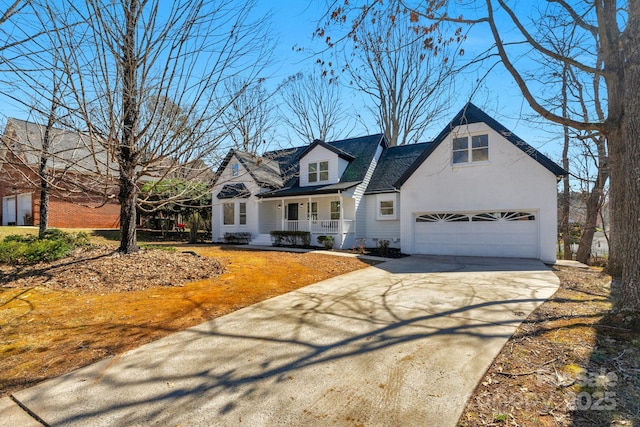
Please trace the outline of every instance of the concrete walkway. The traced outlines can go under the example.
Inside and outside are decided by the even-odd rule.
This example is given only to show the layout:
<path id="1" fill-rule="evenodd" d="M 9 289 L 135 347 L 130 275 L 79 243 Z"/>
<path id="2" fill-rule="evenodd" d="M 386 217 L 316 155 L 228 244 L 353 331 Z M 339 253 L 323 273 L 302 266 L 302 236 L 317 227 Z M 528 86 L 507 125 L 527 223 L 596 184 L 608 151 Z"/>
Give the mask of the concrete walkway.
<path id="1" fill-rule="evenodd" d="M 330 279 L 252 306 L 14 394 L 15 401 L 49 425 L 106 426 L 163 425 L 200 426 L 282 426 L 321 425 L 344 426 L 454 426 L 471 393 L 498 352 L 526 316 L 555 292 L 560 282 L 541 262 L 531 260 L 415 256 L 392 261 Z M 40 425 L 7 397 L 0 402 L 2 425 Z"/>

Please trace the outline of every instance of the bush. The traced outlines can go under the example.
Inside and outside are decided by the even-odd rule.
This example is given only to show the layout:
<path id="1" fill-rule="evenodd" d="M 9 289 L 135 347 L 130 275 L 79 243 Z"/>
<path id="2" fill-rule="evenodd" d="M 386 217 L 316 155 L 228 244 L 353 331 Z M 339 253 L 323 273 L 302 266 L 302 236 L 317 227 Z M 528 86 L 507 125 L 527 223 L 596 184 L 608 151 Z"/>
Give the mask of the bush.
<path id="1" fill-rule="evenodd" d="M 251 242 L 252 234 L 248 232 L 226 232 L 224 235 L 224 239 L 225 243 L 236 244 L 247 244 Z"/>
<path id="2" fill-rule="evenodd" d="M 381 239 L 382 240 L 378 240 L 377 245 L 379 252 L 382 256 L 387 256 L 389 249 L 390 242 L 389 240 Z"/>
<path id="3" fill-rule="evenodd" d="M 311 232 L 301 231 L 290 231 L 276 230 L 270 232 L 271 237 L 273 246 L 283 246 L 306 247 L 310 247 L 311 236 Z"/>
<path id="4" fill-rule="evenodd" d="M 317 242 L 325 247 L 325 249 L 332 249 L 334 245 L 334 237 L 330 235 L 322 235 L 317 237 Z"/>
<path id="5" fill-rule="evenodd" d="M 35 235 L 12 235 L 6 236 L 0 244 L 0 262 L 7 263 L 28 263 L 47 262 L 54 261 L 69 255 L 72 250 L 77 247 L 89 245 L 89 238 L 87 234 L 82 232 L 78 233 L 69 233 L 56 229 L 50 229 L 45 232 L 44 238 L 40 239 Z"/>

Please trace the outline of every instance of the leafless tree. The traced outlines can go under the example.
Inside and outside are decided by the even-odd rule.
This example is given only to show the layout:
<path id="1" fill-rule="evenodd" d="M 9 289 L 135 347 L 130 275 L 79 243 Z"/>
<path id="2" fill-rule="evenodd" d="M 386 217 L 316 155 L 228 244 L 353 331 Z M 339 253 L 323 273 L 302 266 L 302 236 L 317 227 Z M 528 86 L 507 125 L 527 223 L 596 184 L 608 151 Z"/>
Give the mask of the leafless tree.
<path id="1" fill-rule="evenodd" d="M 486 26 L 500 62 L 510 74 L 533 110 L 547 120 L 582 131 L 601 133 L 607 140 L 610 179 L 609 198 L 611 217 L 611 241 L 608 271 L 615 276 L 621 276 L 620 292 L 614 304 L 616 310 L 640 316 L 640 224 L 640 159 L 640 85 L 640 1 L 592 0 L 580 2 L 557 0 L 545 2 L 537 8 L 507 0 L 477 0 L 464 3 L 464 9 L 456 9 L 459 3 L 446 0 L 432 0 L 407 5 L 411 19 L 422 23 L 422 28 L 432 33 L 446 23 L 458 28 L 463 25 L 477 25 Z M 540 97 L 540 85 L 527 80 L 525 72 L 530 63 L 524 59 L 539 56 L 550 62 L 568 64 L 580 73 L 602 83 L 596 85 L 592 99 L 603 100 L 603 121 L 596 115 L 585 121 L 583 114 L 563 116 L 562 111 L 547 105 Z M 593 36 L 581 46 L 580 55 L 567 56 L 553 49 L 531 23 L 560 15 L 564 22 L 571 22 L 575 33 L 587 33 Z M 383 3 L 378 0 L 355 3 L 349 2 L 335 2 L 327 16 L 332 23 L 348 20 L 348 13 L 357 10 L 357 17 L 351 21 L 355 30 L 364 20 L 373 4 Z M 554 89 L 558 92 L 562 89 L 557 84 Z"/>
<path id="2" fill-rule="evenodd" d="M 283 104 L 281 120 L 301 138 L 310 143 L 317 139 L 323 141 L 332 140 L 339 136 L 346 136 L 349 123 L 349 117 L 342 102 L 341 89 L 337 82 L 332 82 L 329 78 L 313 73 L 308 74 L 298 73 L 288 78 L 281 86 L 281 96 Z"/>
<path id="3" fill-rule="evenodd" d="M 367 16 L 352 32 L 353 49 L 347 58 L 345 68 L 353 85 L 362 92 L 367 94 L 373 102 L 372 111 L 391 146 L 420 142 L 432 122 L 446 113 L 450 103 L 448 93 L 454 68 L 454 61 L 447 44 L 432 37 L 424 37 L 421 30 L 411 21 L 411 17 L 405 13 L 401 2 L 395 0 L 370 9 Z"/>
<path id="4" fill-rule="evenodd" d="M 50 7 L 52 22 L 66 20 L 56 30 L 72 87 L 73 108 L 94 144 L 102 146 L 117 163 L 120 211 L 121 253 L 131 253 L 138 249 L 136 237 L 136 207 L 141 185 L 146 182 L 160 183 L 178 176 L 190 175 L 192 182 L 203 183 L 198 178 L 210 171 L 199 160 L 211 155 L 228 133 L 221 120 L 235 97 L 229 97 L 224 88 L 224 82 L 238 76 L 249 82 L 253 81 L 266 63 L 270 50 L 266 17 L 252 21 L 251 10 L 255 2 L 211 1 L 190 0 L 166 3 L 159 0 L 89 0 L 81 4 L 67 0 L 59 6 L 65 13 L 59 14 Z"/>
<path id="5" fill-rule="evenodd" d="M 25 2 L 20 9 L 21 14 L 12 14 L 12 41 L 23 41 L 10 43 L 4 48 L 5 58 L 11 58 L 2 64 L 2 71 L 6 84 L 3 95 L 28 112 L 29 120 L 9 119 L 2 143 L 4 166 L 3 180 L 15 180 L 14 185 L 21 189 L 39 189 L 39 236 L 43 237 L 48 227 L 49 200 L 52 193 L 66 201 L 85 204 L 90 200 L 95 207 L 103 204 L 108 196 L 104 187 L 91 179 L 100 164 L 99 159 L 103 153 L 97 152 L 86 145 L 87 140 L 82 134 L 64 127 L 71 114 L 65 106 L 65 96 L 69 95 L 66 69 L 59 53 L 62 47 L 56 46 L 57 40 L 46 6 L 34 1 Z"/>
<path id="6" fill-rule="evenodd" d="M 226 99 L 230 100 L 230 108 L 224 108 L 223 121 L 236 149 L 256 154 L 260 148 L 265 146 L 270 138 L 276 122 L 275 107 L 273 103 L 273 95 L 264 86 L 265 81 L 261 79 L 250 82 L 237 78 L 225 82 Z"/>

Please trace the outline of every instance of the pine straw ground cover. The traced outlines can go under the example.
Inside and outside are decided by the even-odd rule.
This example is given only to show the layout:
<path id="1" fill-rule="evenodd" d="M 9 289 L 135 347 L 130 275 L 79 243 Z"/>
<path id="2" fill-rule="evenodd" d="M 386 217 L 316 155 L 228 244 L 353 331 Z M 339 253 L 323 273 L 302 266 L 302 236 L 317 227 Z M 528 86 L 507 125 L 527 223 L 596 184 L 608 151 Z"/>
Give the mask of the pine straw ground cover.
<path id="1" fill-rule="evenodd" d="M 357 259 L 323 255 L 244 250 L 203 245 L 178 247 L 176 252 L 155 249 L 143 250 L 134 255 L 117 256 L 113 248 L 107 246 L 76 249 L 72 257 L 52 263 L 20 267 L 0 265 L 0 397 L 114 354 L 123 352 L 164 336 L 266 299 L 330 277 L 369 266 L 366 262 Z"/>
<path id="2" fill-rule="evenodd" d="M 458 423 L 461 426 L 640 426 L 640 332 L 610 314 L 611 278 L 595 269 L 557 267 L 553 270 L 561 278 L 561 285 L 556 294 L 529 316 L 508 342 L 494 361 L 477 387 Z"/>

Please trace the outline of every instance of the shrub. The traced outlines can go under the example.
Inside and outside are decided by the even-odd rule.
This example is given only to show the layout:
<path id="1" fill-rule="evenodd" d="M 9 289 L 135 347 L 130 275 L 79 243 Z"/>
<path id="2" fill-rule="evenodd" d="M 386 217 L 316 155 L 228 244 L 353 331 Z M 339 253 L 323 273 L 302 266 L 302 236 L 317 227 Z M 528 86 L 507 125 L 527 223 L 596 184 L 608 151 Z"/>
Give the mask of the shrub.
<path id="1" fill-rule="evenodd" d="M 310 232 L 302 231 L 292 231 L 276 230 L 270 232 L 271 237 L 273 246 L 283 246 L 306 247 L 310 246 L 311 238 Z"/>
<path id="2" fill-rule="evenodd" d="M 317 239 L 318 243 L 322 245 L 327 249 L 332 249 L 334 245 L 334 237 L 330 235 L 322 235 L 317 237 Z"/>
<path id="3" fill-rule="evenodd" d="M 65 257 L 71 252 L 74 247 L 69 243 L 61 239 L 50 240 L 48 239 L 42 239 L 29 244 L 28 244 L 24 254 L 24 258 L 28 263 L 47 262 L 53 261 Z"/>
<path id="4" fill-rule="evenodd" d="M 389 240 L 381 239 L 382 240 L 378 240 L 377 245 L 380 255 L 385 256 L 387 256 L 389 249 L 390 242 Z"/>
<path id="5" fill-rule="evenodd" d="M 224 235 L 224 239 L 225 243 L 236 244 L 246 244 L 250 243 L 252 237 L 251 233 L 247 232 L 226 232 Z"/>
<path id="6" fill-rule="evenodd" d="M 76 247 L 89 245 L 89 238 L 87 234 L 82 232 L 78 233 L 69 233 L 56 229 L 50 229 L 45 232 L 44 238 L 40 239 L 35 235 L 12 235 L 6 236 L 0 244 L 0 262 L 7 263 L 26 263 L 49 262 L 65 257 Z"/>

